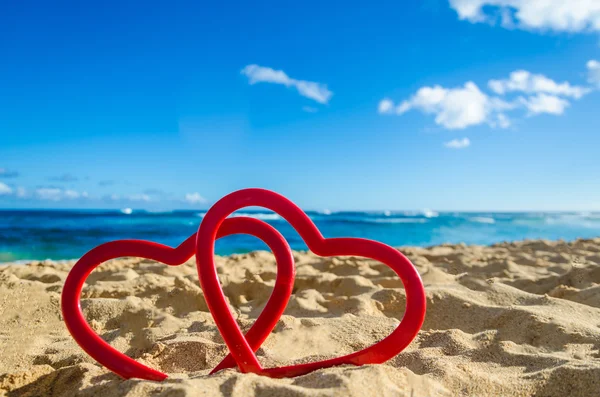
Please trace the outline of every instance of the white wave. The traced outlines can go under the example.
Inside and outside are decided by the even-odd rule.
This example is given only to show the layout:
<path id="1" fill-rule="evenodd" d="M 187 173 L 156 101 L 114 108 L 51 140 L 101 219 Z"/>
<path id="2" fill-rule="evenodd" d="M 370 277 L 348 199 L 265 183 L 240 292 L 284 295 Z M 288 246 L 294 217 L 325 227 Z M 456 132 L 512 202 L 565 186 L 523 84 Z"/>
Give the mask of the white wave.
<path id="1" fill-rule="evenodd" d="M 545 217 L 544 222 L 550 225 L 561 225 L 576 226 L 588 228 L 600 228 L 600 223 L 596 217 L 591 214 L 586 214 L 584 217 L 580 214 L 553 214 Z"/>
<path id="2" fill-rule="evenodd" d="M 196 213 L 195 216 L 203 218 L 206 214 L 205 212 L 199 212 L 201 213 Z"/>
<path id="3" fill-rule="evenodd" d="M 130 208 L 124 208 L 119 211 L 122 213 L 128 215 L 132 214 L 133 210 Z"/>
<path id="4" fill-rule="evenodd" d="M 427 209 L 424 209 L 422 212 L 423 215 L 427 218 L 434 218 L 439 216 L 439 213 L 435 211 Z"/>
<path id="5" fill-rule="evenodd" d="M 426 223 L 428 219 L 416 218 L 374 218 L 376 219 L 372 219 L 368 220 L 368 222 L 379 223 L 393 223 L 391 224 L 398 223 Z"/>
<path id="6" fill-rule="evenodd" d="M 387 210 L 382 213 L 386 216 L 391 216 L 391 211 Z"/>
<path id="7" fill-rule="evenodd" d="M 470 221 L 479 223 L 490 224 L 495 224 L 495 219 L 490 217 L 473 217 L 468 219 L 470 220 Z"/>
<path id="8" fill-rule="evenodd" d="M 428 209 L 424 209 L 420 211 L 408 210 L 410 211 L 404 211 L 403 210 L 402 215 L 407 216 L 423 216 L 427 218 L 434 218 L 439 216 L 439 213 L 435 211 Z M 386 211 L 385 215 L 388 216 L 386 213 L 390 211 Z"/>
<path id="9" fill-rule="evenodd" d="M 277 220 L 281 219 L 281 216 L 277 214 L 273 213 L 235 213 L 230 216 L 233 217 L 249 217 L 258 219 L 263 220 Z"/>
<path id="10" fill-rule="evenodd" d="M 600 213 L 594 212 L 582 212 L 578 215 L 584 218 L 591 219 L 600 219 Z"/>
<path id="11" fill-rule="evenodd" d="M 331 210 L 327 209 L 323 209 L 325 210 L 320 211 L 320 214 L 325 215 L 330 215 L 332 214 Z"/>

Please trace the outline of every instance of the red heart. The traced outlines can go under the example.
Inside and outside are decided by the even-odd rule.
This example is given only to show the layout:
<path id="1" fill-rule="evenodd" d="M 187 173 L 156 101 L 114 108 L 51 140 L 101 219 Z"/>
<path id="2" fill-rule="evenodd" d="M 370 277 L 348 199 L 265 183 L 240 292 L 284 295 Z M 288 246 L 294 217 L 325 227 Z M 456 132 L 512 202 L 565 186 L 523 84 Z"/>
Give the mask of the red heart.
<path id="1" fill-rule="evenodd" d="M 108 260 L 126 256 L 139 257 L 159 261 L 173 267 L 185 263 L 194 253 L 195 233 L 176 248 L 141 240 L 124 240 L 108 242 L 93 249 L 84 255 L 74 266 L 67 277 L 61 298 L 62 314 L 68 329 L 78 344 L 92 357 L 107 368 L 125 378 L 137 378 L 160 381 L 165 379 L 167 375 L 137 362 L 112 347 L 98 336 L 86 322 L 80 306 L 80 297 L 84 282 L 92 271 L 100 264 Z M 236 217 L 224 221 L 214 237 L 219 238 L 233 234 L 251 234 L 263 240 L 272 250 L 276 258 L 278 268 L 274 289 L 263 311 L 246 335 L 248 347 L 256 351 L 273 329 L 284 310 L 291 295 L 295 273 L 293 255 L 284 237 L 275 229 L 266 223 L 256 219 L 245 217 Z M 214 370 L 235 367 L 235 362 L 229 354 Z"/>
<path id="2" fill-rule="evenodd" d="M 196 258 L 200 281 L 208 307 L 225 342 L 242 372 L 250 372 L 277 378 L 299 376 L 318 369 L 345 364 L 359 365 L 385 362 L 399 353 L 410 344 L 420 329 L 424 320 L 426 308 L 426 298 L 422 281 L 416 269 L 408 259 L 397 250 L 380 242 L 356 238 L 324 238 L 314 223 L 299 207 L 281 195 L 264 189 L 244 189 L 225 196 L 211 207 L 204 217 L 197 234 L 196 249 Z M 406 293 L 406 309 L 402 321 L 390 335 L 372 346 L 348 355 L 323 361 L 276 368 L 262 368 L 254 352 L 254 346 L 250 345 L 230 312 L 218 278 L 214 261 L 214 242 L 219 229 L 227 217 L 235 211 L 248 206 L 258 206 L 272 210 L 288 221 L 302 237 L 310 250 L 320 256 L 352 255 L 370 258 L 385 264 L 394 270 L 402 280 Z"/>

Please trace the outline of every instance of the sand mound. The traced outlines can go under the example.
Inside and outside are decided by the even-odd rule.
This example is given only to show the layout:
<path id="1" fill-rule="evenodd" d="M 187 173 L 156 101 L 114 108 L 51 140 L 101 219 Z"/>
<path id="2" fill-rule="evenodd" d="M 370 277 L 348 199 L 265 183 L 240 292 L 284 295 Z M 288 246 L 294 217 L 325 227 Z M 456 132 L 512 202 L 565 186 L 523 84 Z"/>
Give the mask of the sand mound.
<path id="1" fill-rule="evenodd" d="M 82 306 L 90 324 L 111 345 L 144 363 L 171 375 L 164 383 L 121 379 L 92 361 L 71 338 L 62 322 L 59 305 L 61 288 L 72 263 L 41 262 L 0 266 L 0 396 L 144 396 L 215 396 L 440 396 L 463 395 L 556 396 L 590 396 L 600 391 L 600 238 L 569 243 L 538 241 L 499 244 L 491 247 L 456 245 L 402 249 L 416 265 L 425 283 L 429 307 L 423 330 L 407 350 L 384 365 L 335 367 L 292 379 L 271 379 L 228 369 L 210 377 L 207 373 L 228 353 L 206 306 L 193 262 L 175 268 L 129 257 L 102 264 L 91 276 L 83 292 Z M 296 252 L 297 279 L 287 311 L 257 354 L 265 367 L 328 358 L 362 349 L 385 337 L 401 320 L 406 296 L 399 280 L 387 266 L 367 259 L 348 257 L 322 259 L 309 253 Z M 277 272 L 271 253 L 256 252 L 216 258 L 220 278 L 240 325 L 247 330 L 267 302 Z"/>

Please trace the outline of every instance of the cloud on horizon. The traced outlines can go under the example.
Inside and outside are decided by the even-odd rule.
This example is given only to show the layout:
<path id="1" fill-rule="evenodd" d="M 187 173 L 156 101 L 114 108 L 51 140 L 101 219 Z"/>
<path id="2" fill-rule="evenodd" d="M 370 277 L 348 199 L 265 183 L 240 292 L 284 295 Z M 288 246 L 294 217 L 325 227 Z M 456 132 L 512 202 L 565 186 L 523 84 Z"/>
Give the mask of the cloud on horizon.
<path id="1" fill-rule="evenodd" d="M 0 196 L 12 194 L 13 190 L 12 188 L 5 184 L 1 182 L 0 183 Z"/>
<path id="2" fill-rule="evenodd" d="M 282 70 L 277 70 L 267 67 L 260 66 L 255 64 L 245 66 L 240 73 L 248 77 L 250 86 L 259 83 L 266 83 L 279 84 L 288 87 L 292 87 L 296 89 L 300 95 L 313 100 L 322 104 L 327 104 L 333 95 L 326 85 L 321 83 L 291 78 Z"/>
<path id="3" fill-rule="evenodd" d="M 87 191 L 83 191 L 51 185 L 41 185 L 34 188 L 28 189 L 22 186 L 13 186 L 0 182 L 0 196 L 5 203 L 9 200 L 14 200 L 13 203 L 21 202 L 36 203 L 57 203 L 61 202 L 66 203 L 76 201 L 97 208 L 120 206 L 121 207 L 130 207 L 137 206 L 142 208 L 148 205 L 151 207 L 169 206 L 194 205 L 204 204 L 208 202 L 200 193 L 196 192 L 184 194 L 184 197 L 177 197 L 173 194 L 157 188 L 149 188 L 144 190 L 140 193 L 126 194 L 120 194 L 116 193 L 100 195 L 89 194 Z"/>
<path id="4" fill-rule="evenodd" d="M 148 202 L 152 200 L 150 196 L 150 195 L 143 193 L 141 194 L 134 194 L 126 196 L 125 197 L 127 200 L 134 201 Z"/>
<path id="5" fill-rule="evenodd" d="M 184 201 L 190 204 L 197 204 L 206 203 L 207 200 L 203 197 L 197 192 L 193 192 L 195 193 L 186 193 Z"/>
<path id="6" fill-rule="evenodd" d="M 88 202 L 103 203 L 111 202 L 134 203 L 146 203 L 160 201 L 160 199 L 154 199 L 150 194 L 142 193 L 125 195 L 113 194 L 105 195 L 100 197 L 91 195 L 86 191 L 80 191 L 73 189 L 65 189 L 61 187 L 53 186 L 39 186 L 30 192 L 26 188 L 21 186 L 14 188 L 0 182 L 0 196 L 21 200 L 47 202 L 58 202 L 78 200 L 84 200 Z M 147 191 L 154 191 L 152 188 Z"/>
<path id="7" fill-rule="evenodd" d="M 64 189 L 56 187 L 40 187 L 35 190 L 34 194 L 35 198 L 46 201 L 56 201 L 81 199 L 87 199 L 89 196 L 87 192 L 80 192 L 70 189 Z M 23 198 L 27 196 L 23 187 L 22 193 L 19 197 Z"/>

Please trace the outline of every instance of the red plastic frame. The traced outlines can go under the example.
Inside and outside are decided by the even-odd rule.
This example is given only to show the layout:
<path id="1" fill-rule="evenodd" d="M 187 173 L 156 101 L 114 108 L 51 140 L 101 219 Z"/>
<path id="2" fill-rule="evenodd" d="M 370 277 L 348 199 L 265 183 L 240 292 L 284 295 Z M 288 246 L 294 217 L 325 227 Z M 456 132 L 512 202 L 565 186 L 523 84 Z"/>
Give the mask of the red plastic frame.
<path id="1" fill-rule="evenodd" d="M 135 256 L 159 261 L 171 266 L 181 265 L 195 253 L 200 282 L 209 309 L 226 344 L 231 352 L 211 373 L 237 365 L 242 372 L 249 372 L 277 378 L 298 376 L 318 369 L 345 364 L 364 365 L 384 362 L 395 356 L 407 347 L 417 334 L 424 320 L 426 308 L 425 292 L 420 276 L 410 261 L 397 250 L 380 242 L 357 238 L 324 238 L 309 217 L 296 205 L 281 195 L 264 189 L 245 189 L 230 194 L 218 201 L 206 214 L 197 232 L 176 248 L 141 240 L 121 240 L 103 244 L 86 253 L 75 265 L 67 277 L 62 295 L 62 313 L 68 329 L 78 344 L 91 356 L 107 368 L 125 378 L 138 378 L 150 380 L 164 380 L 167 375 L 137 362 L 110 346 L 93 331 L 84 318 L 79 301 L 84 282 L 92 271 L 100 264 L 108 260 L 125 256 Z M 262 368 L 255 353 L 274 327 L 285 309 L 292 292 L 294 277 L 293 255 L 283 236 L 271 226 L 257 219 L 244 217 L 226 218 L 235 211 L 248 206 L 260 206 L 276 212 L 290 223 L 304 240 L 311 251 L 320 256 L 352 255 L 374 259 L 387 265 L 402 279 L 406 293 L 406 309 L 402 321 L 390 335 L 373 345 L 357 352 L 340 357 L 311 363 L 273 368 Z M 250 234 L 262 239 L 271 249 L 276 257 L 278 270 L 274 289 L 263 311 L 247 334 L 243 334 L 229 309 L 218 278 L 214 261 L 214 244 L 216 239 L 238 233 Z"/>

